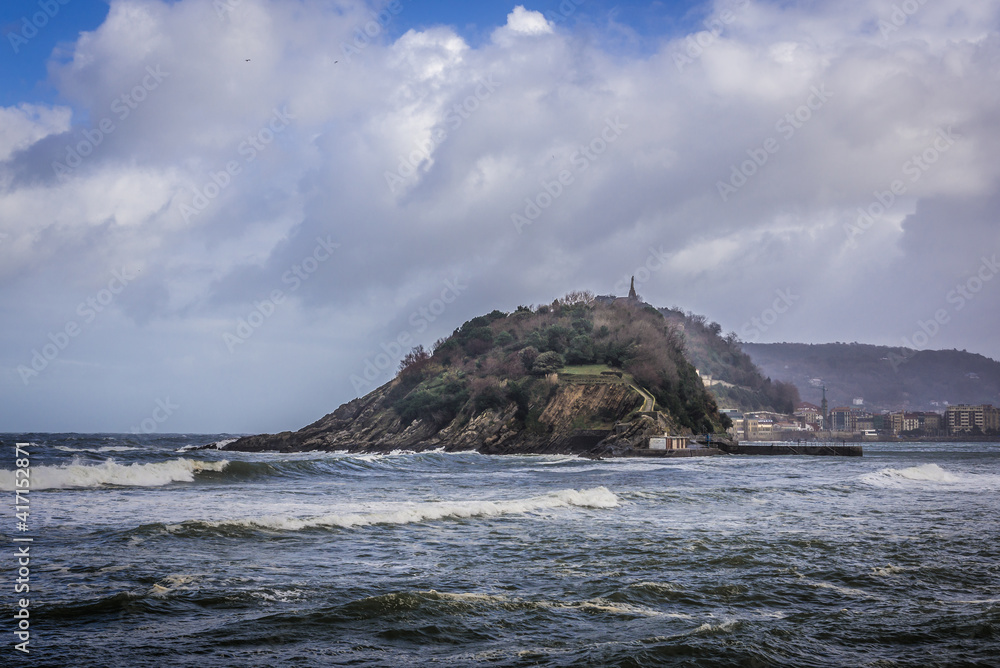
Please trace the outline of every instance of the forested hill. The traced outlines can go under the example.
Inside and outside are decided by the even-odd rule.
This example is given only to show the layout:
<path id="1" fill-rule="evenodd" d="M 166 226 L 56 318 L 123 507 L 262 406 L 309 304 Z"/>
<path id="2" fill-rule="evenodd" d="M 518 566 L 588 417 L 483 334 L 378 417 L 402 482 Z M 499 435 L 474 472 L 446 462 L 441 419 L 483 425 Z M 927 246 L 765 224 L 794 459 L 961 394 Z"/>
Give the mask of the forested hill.
<path id="1" fill-rule="evenodd" d="M 521 307 L 510 313 L 495 310 L 467 321 L 427 352 L 418 346 L 405 357 L 397 378 L 367 395 L 352 401 L 298 432 L 243 437 L 226 449 L 294 451 L 317 450 L 471 449 L 486 453 L 583 453 L 602 445 L 644 447 L 649 435 L 663 433 L 722 434 L 729 423 L 685 356 L 683 335 L 656 310 L 637 299 L 600 300 L 588 293 L 573 293 L 548 305 Z"/>
<path id="2" fill-rule="evenodd" d="M 703 375 L 710 375 L 714 381 L 719 381 L 710 388 L 720 407 L 747 410 L 771 410 L 783 413 L 791 413 L 799 400 L 799 392 L 794 383 L 781 382 L 775 377 L 768 377 L 741 348 L 741 343 L 734 333 L 722 337 L 720 325 L 694 313 L 686 313 L 677 308 L 661 308 L 661 312 L 668 323 L 682 332 L 685 354 Z"/>
<path id="3" fill-rule="evenodd" d="M 792 343 L 754 344 L 744 343 L 743 348 L 753 361 L 771 378 L 793 383 L 798 386 L 804 400 L 819 404 L 822 385 L 826 385 L 829 405 L 849 405 L 854 398 L 863 398 L 865 407 L 896 410 L 930 410 L 943 411 L 945 403 L 991 404 L 1000 406 L 1000 363 L 982 355 L 955 350 L 927 351 L 853 343 L 805 344 Z"/>

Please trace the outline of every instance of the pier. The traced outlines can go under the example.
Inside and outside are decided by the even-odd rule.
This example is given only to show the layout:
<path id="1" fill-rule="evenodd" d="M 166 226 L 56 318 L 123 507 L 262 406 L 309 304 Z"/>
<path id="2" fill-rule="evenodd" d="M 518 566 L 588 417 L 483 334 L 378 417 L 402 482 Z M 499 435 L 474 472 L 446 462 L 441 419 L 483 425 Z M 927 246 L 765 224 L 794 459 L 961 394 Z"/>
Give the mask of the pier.
<path id="1" fill-rule="evenodd" d="M 791 444 L 756 444 L 752 445 L 740 443 L 734 445 L 719 443 L 717 447 L 728 454 L 749 455 L 801 455 L 824 456 L 852 456 L 859 457 L 863 456 L 863 449 L 861 445 L 847 445 L 815 444 L 811 445 Z"/>

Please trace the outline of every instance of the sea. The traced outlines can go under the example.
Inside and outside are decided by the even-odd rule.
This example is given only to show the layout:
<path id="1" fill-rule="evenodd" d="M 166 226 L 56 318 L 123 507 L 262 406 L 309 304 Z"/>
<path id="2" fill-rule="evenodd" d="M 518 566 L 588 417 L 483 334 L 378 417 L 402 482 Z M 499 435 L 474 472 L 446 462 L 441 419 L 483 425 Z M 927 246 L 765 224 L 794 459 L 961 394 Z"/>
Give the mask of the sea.
<path id="1" fill-rule="evenodd" d="M 569 456 L 488 456 L 470 452 L 249 454 L 224 450 L 231 435 L 30 434 L 0 434 L 0 605 L 0 666 L 133 667 L 193 666 L 998 666 L 1000 657 L 1000 445 L 993 443 L 866 444 L 864 457 L 754 456 L 592 460 Z M 193 449 L 213 442 L 224 449 Z"/>

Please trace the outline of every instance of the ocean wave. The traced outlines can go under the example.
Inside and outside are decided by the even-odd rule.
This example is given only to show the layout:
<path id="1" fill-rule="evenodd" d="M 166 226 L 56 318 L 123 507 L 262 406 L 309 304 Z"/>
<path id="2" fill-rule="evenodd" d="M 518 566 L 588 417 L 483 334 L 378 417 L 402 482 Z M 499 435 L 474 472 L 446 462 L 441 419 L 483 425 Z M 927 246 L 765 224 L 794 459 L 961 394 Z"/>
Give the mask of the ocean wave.
<path id="1" fill-rule="evenodd" d="M 217 530 L 227 533 L 234 529 L 277 531 L 295 531 L 317 528 L 348 528 L 384 524 L 408 524 L 432 521 L 462 519 L 531 513 L 560 508 L 575 507 L 606 509 L 618 507 L 619 498 L 605 487 L 582 490 L 566 489 L 531 498 L 489 501 L 422 502 L 385 504 L 383 508 L 368 512 L 332 513 L 311 517 L 267 516 L 239 519 L 209 521 L 193 520 L 166 526 L 168 531 L 179 533 L 202 529 Z"/>
<path id="2" fill-rule="evenodd" d="M 228 445 L 238 440 L 237 438 L 231 438 L 213 442 L 205 445 L 193 444 L 187 445 L 177 449 L 177 452 L 187 452 L 195 450 L 203 450 L 208 449 L 223 450 Z"/>
<path id="3" fill-rule="evenodd" d="M 55 449 L 66 452 L 85 452 L 96 453 L 119 452 L 142 450 L 141 448 L 130 446 L 103 446 L 96 448 L 76 448 L 68 446 L 55 446 Z"/>
<path id="4" fill-rule="evenodd" d="M 175 460 L 142 464 L 121 465 L 110 459 L 98 465 L 87 465 L 75 460 L 71 463 L 55 466 L 38 466 L 31 469 L 30 490 L 74 488 L 92 488 L 106 486 L 127 486 L 150 487 L 162 486 L 175 482 L 192 482 L 197 474 L 203 471 L 221 472 L 228 465 L 227 461 L 210 462 L 180 458 Z M 14 490 L 15 471 L 3 470 L 0 474 L 0 490 L 9 491 Z"/>
<path id="5" fill-rule="evenodd" d="M 1000 476 L 991 474 L 956 474 L 942 468 L 936 464 L 930 463 L 901 469 L 887 468 L 861 475 L 860 480 L 868 485 L 887 488 L 901 488 L 927 486 L 970 490 L 993 489 L 1000 488 Z"/>
<path id="6" fill-rule="evenodd" d="M 659 611 L 645 606 L 608 600 L 600 597 L 579 601 L 535 600 L 501 594 L 443 592 L 432 589 L 381 594 L 350 602 L 343 607 L 354 616 L 370 617 L 401 609 L 415 610 L 427 605 L 437 605 L 462 611 L 473 610 L 479 608 L 493 608 L 512 612 L 540 610 L 573 610 L 593 614 L 606 614 L 630 617 L 671 617 L 682 618 L 681 615 Z"/>

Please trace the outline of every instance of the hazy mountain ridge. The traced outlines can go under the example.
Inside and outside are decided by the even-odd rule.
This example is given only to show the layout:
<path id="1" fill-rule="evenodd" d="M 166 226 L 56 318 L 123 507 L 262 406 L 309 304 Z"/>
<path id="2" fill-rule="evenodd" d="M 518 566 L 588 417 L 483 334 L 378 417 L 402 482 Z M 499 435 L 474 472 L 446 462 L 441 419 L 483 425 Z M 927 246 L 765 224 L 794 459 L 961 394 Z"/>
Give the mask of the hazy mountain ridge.
<path id="1" fill-rule="evenodd" d="M 941 413 L 948 404 L 1000 404 L 1000 362 L 978 354 L 955 350 L 920 350 L 855 343 L 808 344 L 792 343 L 743 343 L 742 348 L 762 371 L 772 378 L 793 383 L 798 387 L 804 400 L 819 404 L 822 393 L 819 385 L 825 385 L 830 406 L 850 405 L 854 398 L 863 398 L 866 408 L 900 410 L 934 410 Z"/>

